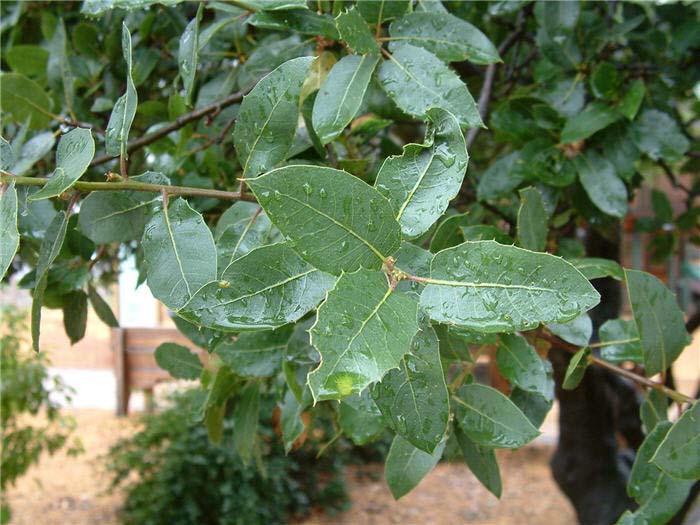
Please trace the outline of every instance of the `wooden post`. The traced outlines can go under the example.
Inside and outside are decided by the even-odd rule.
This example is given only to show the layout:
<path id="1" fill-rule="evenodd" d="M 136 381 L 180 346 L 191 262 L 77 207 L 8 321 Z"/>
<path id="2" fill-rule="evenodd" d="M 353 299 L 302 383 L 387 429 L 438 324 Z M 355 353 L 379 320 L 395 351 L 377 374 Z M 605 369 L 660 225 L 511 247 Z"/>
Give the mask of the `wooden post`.
<path id="1" fill-rule="evenodd" d="M 126 416 L 128 413 L 129 389 L 127 378 L 125 347 L 125 331 L 121 328 L 113 328 L 111 332 L 111 344 L 114 355 L 116 386 L 116 412 L 117 416 Z"/>

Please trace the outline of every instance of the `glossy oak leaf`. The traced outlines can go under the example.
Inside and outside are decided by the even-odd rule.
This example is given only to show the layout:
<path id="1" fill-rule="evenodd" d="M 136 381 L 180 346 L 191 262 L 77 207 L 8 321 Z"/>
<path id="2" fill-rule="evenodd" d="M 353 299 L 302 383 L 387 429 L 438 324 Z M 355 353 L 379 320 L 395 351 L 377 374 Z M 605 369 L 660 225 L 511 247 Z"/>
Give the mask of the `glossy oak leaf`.
<path id="1" fill-rule="evenodd" d="M 391 288 L 382 272 L 361 269 L 354 273 L 343 274 L 318 310 L 317 321 L 310 330 L 312 343 L 321 355 L 321 364 L 308 375 L 308 383 L 315 401 L 340 398 L 360 392 L 373 382 L 378 381 L 390 370 L 399 366 L 402 358 L 410 349 L 411 341 L 418 330 L 417 315 L 417 304 L 415 300 Z"/>
<path id="2" fill-rule="evenodd" d="M 295 250 L 306 260 L 320 270 L 337 275 L 342 271 L 351 272 L 361 267 L 379 269 L 386 258 L 394 253 L 400 246 L 400 229 L 387 200 L 375 189 L 344 171 L 324 167 L 301 165 L 293 165 L 277 169 L 257 178 L 249 180 L 248 184 L 272 221 L 291 242 Z"/>

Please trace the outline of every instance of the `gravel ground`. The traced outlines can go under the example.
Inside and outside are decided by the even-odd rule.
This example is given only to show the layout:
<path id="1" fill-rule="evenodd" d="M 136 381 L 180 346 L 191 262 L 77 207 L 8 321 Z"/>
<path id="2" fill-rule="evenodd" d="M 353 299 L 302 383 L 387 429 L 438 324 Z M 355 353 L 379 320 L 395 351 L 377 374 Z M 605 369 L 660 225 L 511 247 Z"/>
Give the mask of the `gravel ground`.
<path id="1" fill-rule="evenodd" d="M 463 464 L 441 464 L 423 480 L 419 487 L 398 502 L 394 501 L 382 478 L 382 465 L 370 465 L 349 470 L 347 475 L 353 506 L 348 512 L 335 516 L 313 515 L 303 525 L 379 525 L 400 523 L 404 525 L 418 524 L 541 525 L 568 525 L 576 522 L 572 508 L 556 487 L 549 472 L 548 463 L 553 448 L 539 445 L 529 447 L 517 452 L 499 451 L 498 455 L 504 481 L 503 498 L 499 501 L 484 489 Z M 81 409 L 66 411 L 75 417 L 78 427 L 76 434 L 83 442 L 87 452 L 76 458 L 58 454 L 52 457 L 46 457 L 9 491 L 8 498 L 13 510 L 14 525 L 117 525 L 121 494 L 105 494 L 108 480 L 103 471 L 100 458 L 119 437 L 128 435 L 138 428 L 137 418 L 119 419 L 106 411 Z"/>

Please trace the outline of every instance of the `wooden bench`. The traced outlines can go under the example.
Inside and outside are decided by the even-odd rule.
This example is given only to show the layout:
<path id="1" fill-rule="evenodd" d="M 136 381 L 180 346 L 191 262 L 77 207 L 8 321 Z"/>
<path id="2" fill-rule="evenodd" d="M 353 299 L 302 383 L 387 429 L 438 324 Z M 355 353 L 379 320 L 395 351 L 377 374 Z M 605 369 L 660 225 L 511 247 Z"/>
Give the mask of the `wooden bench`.
<path id="1" fill-rule="evenodd" d="M 130 393 L 135 390 L 140 390 L 144 392 L 145 400 L 145 410 L 150 411 L 153 405 L 153 389 L 157 383 L 172 380 L 171 376 L 157 365 L 154 355 L 155 349 L 164 342 L 173 342 L 185 346 L 198 353 L 206 364 L 207 352 L 196 347 L 175 328 L 113 328 L 111 332 L 111 347 L 113 352 L 117 391 L 116 413 L 121 416 L 128 415 Z"/>

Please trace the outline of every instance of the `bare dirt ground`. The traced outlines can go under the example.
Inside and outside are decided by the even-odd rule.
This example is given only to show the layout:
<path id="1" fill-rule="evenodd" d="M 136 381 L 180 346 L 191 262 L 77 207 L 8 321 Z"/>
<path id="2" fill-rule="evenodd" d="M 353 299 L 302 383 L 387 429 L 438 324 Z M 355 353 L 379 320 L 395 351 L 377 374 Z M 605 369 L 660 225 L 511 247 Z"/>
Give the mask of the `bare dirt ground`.
<path id="1" fill-rule="evenodd" d="M 441 464 L 411 493 L 398 502 L 394 501 L 383 479 L 382 465 L 372 465 L 351 469 L 347 475 L 353 506 L 348 512 L 334 516 L 313 515 L 303 525 L 351 525 L 418 524 L 541 525 L 568 525 L 575 522 L 571 507 L 555 486 L 547 466 L 552 449 L 546 446 L 532 446 L 515 453 L 504 451 L 499 456 L 504 481 L 504 492 L 501 502 L 485 490 L 463 464 Z M 117 525 L 122 495 L 105 493 L 108 481 L 103 469 L 101 458 L 119 437 L 127 436 L 138 428 L 138 418 L 120 419 L 105 410 L 67 410 L 77 421 L 76 435 L 83 441 L 86 452 L 78 457 L 69 457 L 60 453 L 52 457 L 44 457 L 8 494 L 15 525 Z"/>

